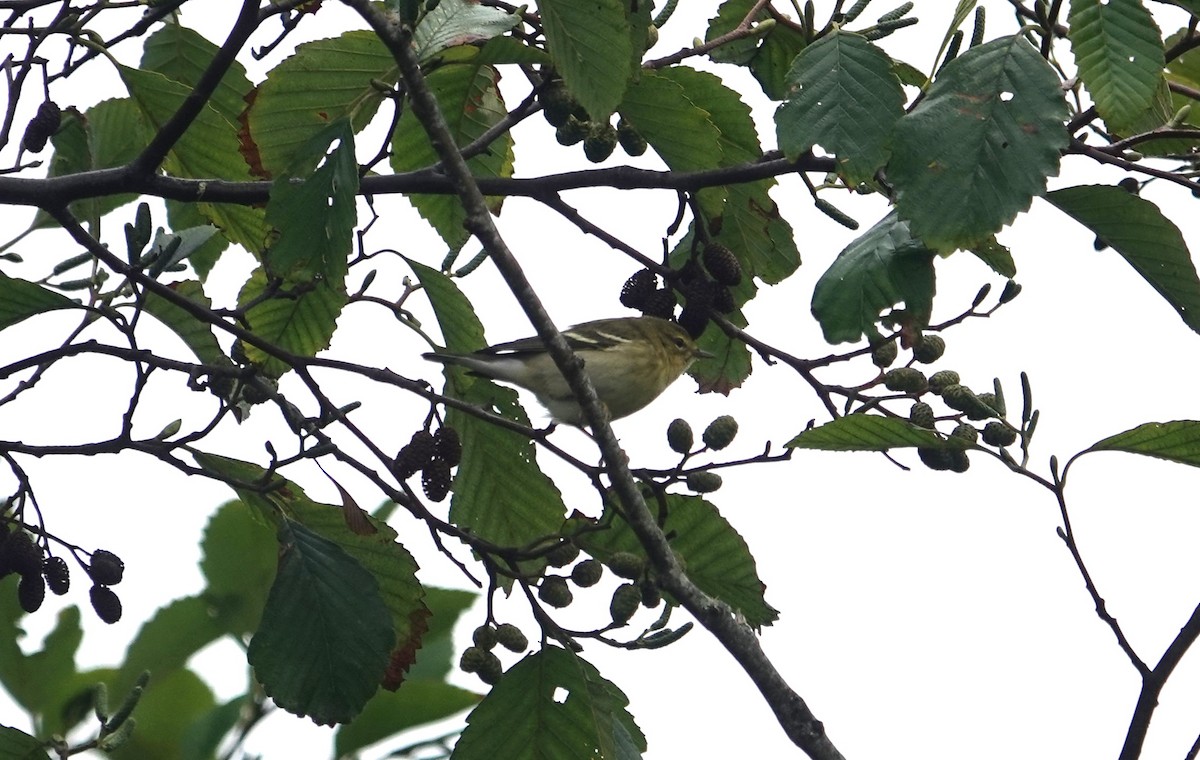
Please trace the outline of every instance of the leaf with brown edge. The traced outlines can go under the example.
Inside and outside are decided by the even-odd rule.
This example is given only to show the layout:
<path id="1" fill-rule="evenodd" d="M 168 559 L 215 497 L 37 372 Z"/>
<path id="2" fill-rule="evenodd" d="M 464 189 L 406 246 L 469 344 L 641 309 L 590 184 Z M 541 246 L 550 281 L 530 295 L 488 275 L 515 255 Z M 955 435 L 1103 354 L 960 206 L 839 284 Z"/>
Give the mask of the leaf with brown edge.
<path id="1" fill-rule="evenodd" d="M 404 683 L 405 675 L 416 660 L 417 654 L 422 645 L 424 636 L 428 631 L 431 612 L 423 603 L 421 608 L 412 610 L 409 614 L 409 636 L 403 641 L 398 640 L 396 646 L 390 654 L 388 665 L 380 686 L 390 691 L 395 691 Z"/>

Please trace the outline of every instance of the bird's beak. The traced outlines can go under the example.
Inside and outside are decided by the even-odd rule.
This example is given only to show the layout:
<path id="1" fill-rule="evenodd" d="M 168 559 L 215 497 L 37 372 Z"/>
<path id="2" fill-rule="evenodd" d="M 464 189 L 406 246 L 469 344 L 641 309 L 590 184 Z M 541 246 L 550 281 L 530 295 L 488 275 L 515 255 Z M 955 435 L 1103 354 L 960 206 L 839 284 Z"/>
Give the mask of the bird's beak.
<path id="1" fill-rule="evenodd" d="M 716 355 L 712 353 L 702 349 L 697 348 L 694 354 L 696 358 L 711 359 L 716 357 Z"/>

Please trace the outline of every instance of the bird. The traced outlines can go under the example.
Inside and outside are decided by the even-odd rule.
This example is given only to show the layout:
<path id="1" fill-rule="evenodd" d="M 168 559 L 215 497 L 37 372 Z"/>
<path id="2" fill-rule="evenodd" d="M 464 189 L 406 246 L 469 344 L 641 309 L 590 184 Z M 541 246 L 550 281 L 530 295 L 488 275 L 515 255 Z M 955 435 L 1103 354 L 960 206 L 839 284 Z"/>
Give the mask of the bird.
<path id="1" fill-rule="evenodd" d="M 569 346 L 584 363 L 584 367 L 610 420 L 620 419 L 641 410 L 653 401 L 698 359 L 713 358 L 713 354 L 699 348 L 689 333 L 676 323 L 656 317 L 642 316 L 601 319 L 578 324 L 562 332 Z M 586 425 L 582 408 L 540 338 L 535 337 L 496 344 L 468 354 L 443 350 L 424 353 L 423 358 L 446 365 L 463 366 L 472 374 L 524 388 L 532 392 L 556 422 L 579 427 Z"/>

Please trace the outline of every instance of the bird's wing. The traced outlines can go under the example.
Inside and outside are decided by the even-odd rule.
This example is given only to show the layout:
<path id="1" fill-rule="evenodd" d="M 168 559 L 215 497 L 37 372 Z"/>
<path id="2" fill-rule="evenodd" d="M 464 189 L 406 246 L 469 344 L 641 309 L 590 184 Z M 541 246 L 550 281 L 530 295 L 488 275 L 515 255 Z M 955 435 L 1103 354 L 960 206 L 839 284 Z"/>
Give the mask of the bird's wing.
<path id="1" fill-rule="evenodd" d="M 610 323 L 616 320 L 598 320 L 575 326 L 563 331 L 563 335 L 572 349 L 576 351 L 585 350 L 603 350 L 627 342 L 628 338 L 621 337 L 612 330 Z M 515 354 L 540 353 L 545 351 L 545 347 L 540 338 L 536 336 L 493 345 L 479 352 L 489 354 Z"/>

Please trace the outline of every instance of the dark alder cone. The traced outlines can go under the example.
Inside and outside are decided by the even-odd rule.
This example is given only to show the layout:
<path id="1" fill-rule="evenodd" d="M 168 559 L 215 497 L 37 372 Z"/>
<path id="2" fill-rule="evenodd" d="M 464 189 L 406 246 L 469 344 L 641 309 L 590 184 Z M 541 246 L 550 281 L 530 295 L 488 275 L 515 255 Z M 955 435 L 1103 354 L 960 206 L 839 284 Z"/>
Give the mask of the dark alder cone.
<path id="1" fill-rule="evenodd" d="M 603 565 L 598 561 L 593 559 L 589 559 L 578 563 L 572 570 L 571 575 L 571 579 L 578 587 L 589 587 L 595 585 L 601 578 L 603 574 Z"/>
<path id="2" fill-rule="evenodd" d="M 932 335 L 923 335 L 917 342 L 913 349 L 913 354 L 916 361 L 927 364 L 935 362 L 944 354 L 945 348 L 945 342 L 940 336 Z"/>
<path id="3" fill-rule="evenodd" d="M 722 415 L 711 422 L 702 434 L 702 440 L 711 450 L 722 450 L 732 443 L 738 431 L 738 424 L 735 418 L 729 415 Z"/>
<path id="4" fill-rule="evenodd" d="M 499 626 L 496 630 L 496 636 L 500 645 L 513 652 L 520 652 L 525 650 L 528 646 L 528 640 L 521 630 L 516 626 L 510 623 L 506 623 Z"/>
<path id="5" fill-rule="evenodd" d="M 42 572 L 49 588 L 55 595 L 63 595 L 68 592 L 70 584 L 69 568 L 64 558 L 53 556 L 45 559 L 43 563 Z"/>
<path id="6" fill-rule="evenodd" d="M 703 250 L 702 258 L 705 267 L 709 273 L 718 283 L 728 286 L 735 286 L 739 284 L 742 278 L 742 271 L 740 263 L 734 253 L 728 247 L 718 243 L 709 243 Z"/>
<path id="7" fill-rule="evenodd" d="M 952 464 L 951 459 L 951 452 L 947 450 L 928 448 L 917 448 L 919 459 L 928 467 L 933 470 L 940 471 L 950 470 Z"/>
<path id="8" fill-rule="evenodd" d="M 489 625 L 485 623 L 474 630 L 472 638 L 475 646 L 483 650 L 491 650 L 496 645 L 497 641 L 496 630 Z"/>
<path id="9" fill-rule="evenodd" d="M 879 344 L 873 348 L 871 356 L 873 364 L 882 369 L 889 367 L 896 361 L 899 351 L 896 341 L 892 340 Z"/>
<path id="10" fill-rule="evenodd" d="M 459 668 L 466 673 L 475 673 L 481 668 L 486 658 L 487 651 L 475 646 L 471 646 L 466 648 L 460 657 Z"/>
<path id="11" fill-rule="evenodd" d="M 640 577 L 645 567 L 645 561 L 636 555 L 629 552 L 616 552 L 609 559 L 607 564 L 612 572 L 619 577 L 632 580 Z"/>
<path id="12" fill-rule="evenodd" d="M 653 609 L 659 605 L 662 599 L 660 590 L 657 584 L 648 578 L 643 578 L 639 583 L 639 589 L 641 593 L 641 604 L 649 609 Z"/>
<path id="13" fill-rule="evenodd" d="M 674 292 L 669 288 L 663 288 L 654 290 L 640 309 L 644 315 L 657 317 L 670 320 L 674 315 L 674 310 L 677 303 Z"/>
<path id="14" fill-rule="evenodd" d="M 114 591 L 104 585 L 96 585 L 91 588 L 89 593 L 92 606 L 100 619 L 105 623 L 112 624 L 120 620 L 122 613 L 121 603 Z"/>
<path id="15" fill-rule="evenodd" d="M 573 595 L 564 578 L 556 576 L 545 576 L 539 587 L 538 596 L 543 602 L 552 607 L 563 608 L 571 604 L 573 600 Z"/>
<path id="16" fill-rule="evenodd" d="M 917 426 L 930 429 L 934 429 L 936 419 L 933 409 L 929 404 L 922 402 L 915 402 L 910 410 L 909 417 L 910 422 Z"/>
<path id="17" fill-rule="evenodd" d="M 584 140 L 588 133 L 588 125 L 586 121 L 582 121 L 572 115 L 561 125 L 557 127 L 556 134 L 556 139 L 561 145 L 566 146 L 574 145 Z"/>
<path id="18" fill-rule="evenodd" d="M 967 423 L 959 423 L 952 432 L 951 436 L 968 442 L 974 444 L 978 438 L 978 430 L 973 426 Z"/>
<path id="19" fill-rule="evenodd" d="M 696 493 L 710 493 L 719 489 L 723 483 L 721 476 L 716 473 L 706 471 L 690 472 L 686 478 L 685 483 L 688 488 Z"/>
<path id="20" fill-rule="evenodd" d="M 616 129 L 609 124 L 601 124 L 590 129 L 584 140 L 584 152 L 587 159 L 594 163 L 599 163 L 607 159 L 613 152 L 616 146 L 618 137 Z"/>
<path id="21" fill-rule="evenodd" d="M 622 305 L 632 309 L 642 309 L 657 289 L 657 276 L 650 270 L 644 269 L 636 272 L 627 279 L 622 288 L 619 299 Z"/>
<path id="22" fill-rule="evenodd" d="M 43 557 L 43 549 L 24 530 L 18 530 L 6 539 L 2 548 L 5 555 L 5 560 L 4 564 L 12 570 L 23 575 L 39 574 L 41 570 Z"/>
<path id="23" fill-rule="evenodd" d="M 45 598 L 46 584 L 39 572 L 38 574 L 22 574 L 18 586 L 18 598 L 21 608 L 28 613 L 36 612 L 41 606 Z"/>
<path id="24" fill-rule="evenodd" d="M 413 436 L 409 443 L 404 446 L 397 455 L 395 462 L 395 473 L 404 481 L 425 467 L 432 459 L 436 451 L 436 444 L 432 435 L 427 430 L 418 430 Z"/>
<path id="25" fill-rule="evenodd" d="M 631 156 L 639 156 L 645 153 L 648 147 L 648 144 L 645 138 L 623 119 L 619 119 L 617 127 L 617 135 L 618 141 L 624 151 Z"/>
<path id="26" fill-rule="evenodd" d="M 695 308 L 689 303 L 681 312 L 678 319 L 678 323 L 693 339 L 697 339 L 703 334 L 709 323 L 710 319 L 710 314 L 708 308 Z"/>
<path id="27" fill-rule="evenodd" d="M 98 549 L 92 555 L 91 564 L 88 568 L 88 574 L 96 584 L 107 586 L 116 585 L 120 583 L 123 577 L 124 563 L 118 556 L 106 550 Z"/>
<path id="28" fill-rule="evenodd" d="M 555 127 L 560 127 L 565 123 L 571 114 L 573 103 L 569 93 L 561 80 L 549 82 L 541 91 L 539 97 L 543 110 L 543 115 L 547 122 Z"/>
<path id="29" fill-rule="evenodd" d="M 546 556 L 547 564 L 553 567 L 564 567 L 572 563 L 579 556 L 580 552 L 579 548 L 574 544 L 570 542 L 566 542 L 557 546 L 549 551 Z"/>
<path id="30" fill-rule="evenodd" d="M 687 421 L 677 418 L 670 423 L 667 430 L 667 440 L 670 448 L 677 453 L 682 454 L 686 454 L 690 452 L 694 442 L 694 435 L 691 426 Z"/>
<path id="31" fill-rule="evenodd" d="M 25 149 L 34 153 L 40 152 L 45 146 L 48 139 L 56 133 L 61 123 L 61 111 L 57 104 L 50 101 L 44 101 L 39 107 L 35 115 L 28 124 L 22 139 L 22 144 Z"/>
<path id="32" fill-rule="evenodd" d="M 1007 446 L 1015 443 L 1017 436 L 1017 431 L 998 421 L 992 421 L 985 425 L 982 435 L 982 440 L 987 444 L 995 446 Z"/>
<path id="33" fill-rule="evenodd" d="M 461 442 L 458 433 L 454 428 L 442 425 L 434 436 L 434 456 L 440 459 L 451 467 L 455 467 L 461 462 L 462 452 Z"/>
<path id="34" fill-rule="evenodd" d="M 425 494 L 431 501 L 439 502 L 445 499 L 449 492 L 451 483 L 451 467 L 443 461 L 435 458 L 422 469 L 421 485 Z"/>
<path id="35" fill-rule="evenodd" d="M 953 450 L 949 452 L 950 456 L 950 470 L 956 473 L 964 473 L 969 469 L 970 463 L 966 451 L 958 450 Z"/>
<path id="36" fill-rule="evenodd" d="M 610 603 L 610 612 L 613 622 L 622 625 L 628 622 L 640 606 L 642 594 L 637 585 L 631 583 L 621 585 L 615 590 Z"/>
<path id="37" fill-rule="evenodd" d="M 486 652 L 484 656 L 483 661 L 476 674 L 483 682 L 489 685 L 494 685 L 499 681 L 503 674 L 503 667 L 501 662 L 497 656 L 491 652 Z"/>
<path id="38" fill-rule="evenodd" d="M 732 291 L 727 287 L 719 284 L 713 292 L 711 308 L 718 313 L 723 314 L 728 314 L 732 312 L 737 308 L 734 299 Z"/>

